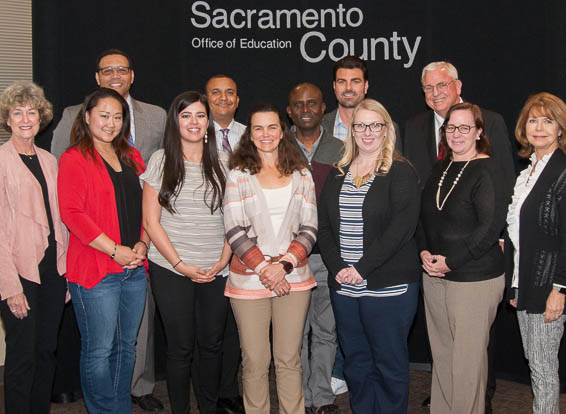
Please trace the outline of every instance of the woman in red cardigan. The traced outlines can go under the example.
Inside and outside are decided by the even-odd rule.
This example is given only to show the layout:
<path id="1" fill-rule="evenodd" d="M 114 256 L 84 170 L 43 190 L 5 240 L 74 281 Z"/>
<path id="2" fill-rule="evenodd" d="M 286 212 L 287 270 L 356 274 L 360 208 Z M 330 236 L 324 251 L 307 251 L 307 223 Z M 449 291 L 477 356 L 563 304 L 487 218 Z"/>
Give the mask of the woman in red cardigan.
<path id="1" fill-rule="evenodd" d="M 67 278 L 82 340 L 80 368 L 83 395 L 89 413 L 131 413 L 130 385 L 135 357 L 135 342 L 145 303 L 146 289 L 146 272 L 144 266 L 149 240 L 142 228 L 142 193 L 137 176 L 145 169 L 140 153 L 127 143 L 130 132 L 130 114 L 127 102 L 113 89 L 100 88 L 87 97 L 71 129 L 71 146 L 60 158 L 58 184 L 61 216 L 70 231 L 69 249 L 67 259 Z"/>

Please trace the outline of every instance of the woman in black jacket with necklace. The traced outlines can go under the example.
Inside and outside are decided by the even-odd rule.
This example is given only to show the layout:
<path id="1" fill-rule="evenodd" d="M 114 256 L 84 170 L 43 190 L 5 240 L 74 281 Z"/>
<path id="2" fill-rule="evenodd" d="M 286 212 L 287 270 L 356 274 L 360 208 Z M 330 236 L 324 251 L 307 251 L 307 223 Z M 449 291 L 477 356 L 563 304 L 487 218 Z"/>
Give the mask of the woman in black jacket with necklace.
<path id="1" fill-rule="evenodd" d="M 431 413 L 484 414 L 487 373 L 487 347 L 489 340 L 489 332 L 504 291 L 504 263 L 502 250 L 497 241 L 504 227 L 510 189 L 505 188 L 499 167 L 490 157 L 490 143 L 484 132 L 482 116 L 479 108 L 469 103 L 460 103 L 451 107 L 442 128 L 441 139 L 446 155 L 433 169 L 422 195 L 421 224 L 418 239 L 420 255 L 427 275 L 423 275 L 423 291 L 430 344 L 434 363 L 431 390 Z"/>

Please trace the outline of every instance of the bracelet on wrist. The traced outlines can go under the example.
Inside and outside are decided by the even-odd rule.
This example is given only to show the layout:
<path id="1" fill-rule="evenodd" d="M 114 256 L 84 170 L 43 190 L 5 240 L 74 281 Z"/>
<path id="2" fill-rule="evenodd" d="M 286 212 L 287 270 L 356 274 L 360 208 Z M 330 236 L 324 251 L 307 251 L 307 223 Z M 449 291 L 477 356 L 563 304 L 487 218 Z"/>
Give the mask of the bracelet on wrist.
<path id="1" fill-rule="evenodd" d="M 180 259 L 175 265 L 174 264 L 172 268 L 175 269 L 177 265 L 181 263 L 182 261 L 182 259 Z"/>
<path id="2" fill-rule="evenodd" d="M 139 242 L 143 243 L 143 244 L 146 248 L 146 252 L 150 251 L 149 250 L 149 245 L 144 241 L 140 239 Z"/>
<path id="3" fill-rule="evenodd" d="M 117 244 L 115 241 L 114 246 L 113 252 L 110 256 L 110 257 L 113 261 L 115 258 L 116 253 L 117 249 Z"/>

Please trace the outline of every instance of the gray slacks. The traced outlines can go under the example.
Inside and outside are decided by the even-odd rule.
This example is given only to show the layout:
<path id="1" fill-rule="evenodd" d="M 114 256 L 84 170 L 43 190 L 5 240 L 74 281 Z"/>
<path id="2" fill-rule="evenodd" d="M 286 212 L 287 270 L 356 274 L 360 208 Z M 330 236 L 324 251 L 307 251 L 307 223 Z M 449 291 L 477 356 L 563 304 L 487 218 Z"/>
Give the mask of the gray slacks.
<path id="1" fill-rule="evenodd" d="M 561 340 L 564 332 L 564 324 L 566 320 L 566 316 L 563 315 L 553 322 L 545 324 L 543 314 L 530 314 L 525 311 L 518 311 L 517 314 L 525 356 L 528 360 L 531 373 L 531 382 L 534 396 L 533 403 L 533 414 L 559 414 L 559 399 L 560 385 L 558 368 L 559 364 L 558 354 Z"/>
<path id="2" fill-rule="evenodd" d="M 155 367 L 154 334 L 155 304 L 150 283 L 147 283 L 147 291 L 146 302 L 142 319 L 137 338 L 135 363 L 132 377 L 131 390 L 132 395 L 138 397 L 153 393 L 155 382 Z"/>
<path id="3" fill-rule="evenodd" d="M 334 314 L 331 306 L 329 289 L 327 280 L 328 272 L 323 262 L 320 254 L 310 254 L 309 259 L 309 264 L 317 282 L 318 286 L 312 290 L 312 294 L 304 330 L 301 354 L 301 360 L 303 372 L 303 384 L 305 403 L 307 407 L 313 406 L 318 407 L 334 403 L 335 398 L 330 384 L 336 351 L 336 332 Z M 310 353 L 309 350 L 309 332 L 311 332 Z"/>

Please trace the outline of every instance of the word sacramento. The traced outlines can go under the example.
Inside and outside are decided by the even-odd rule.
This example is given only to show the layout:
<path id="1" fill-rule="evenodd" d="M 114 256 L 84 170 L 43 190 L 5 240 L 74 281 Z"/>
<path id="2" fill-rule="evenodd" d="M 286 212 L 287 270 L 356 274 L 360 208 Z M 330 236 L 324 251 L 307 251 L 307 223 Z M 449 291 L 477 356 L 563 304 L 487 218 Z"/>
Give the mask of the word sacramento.
<path id="1" fill-rule="evenodd" d="M 275 10 L 265 9 L 238 9 L 228 10 L 221 8 L 216 8 L 212 10 L 208 2 L 201 0 L 192 3 L 191 12 L 193 16 L 190 20 L 193 26 L 200 29 L 207 28 L 211 26 L 217 29 L 254 29 L 305 28 L 310 29 L 317 28 L 358 27 L 363 23 L 364 17 L 362 10 L 356 7 L 346 9 L 341 3 L 334 9 L 329 8 L 316 10 L 311 8 L 306 10 L 292 9 L 279 9 Z"/>

